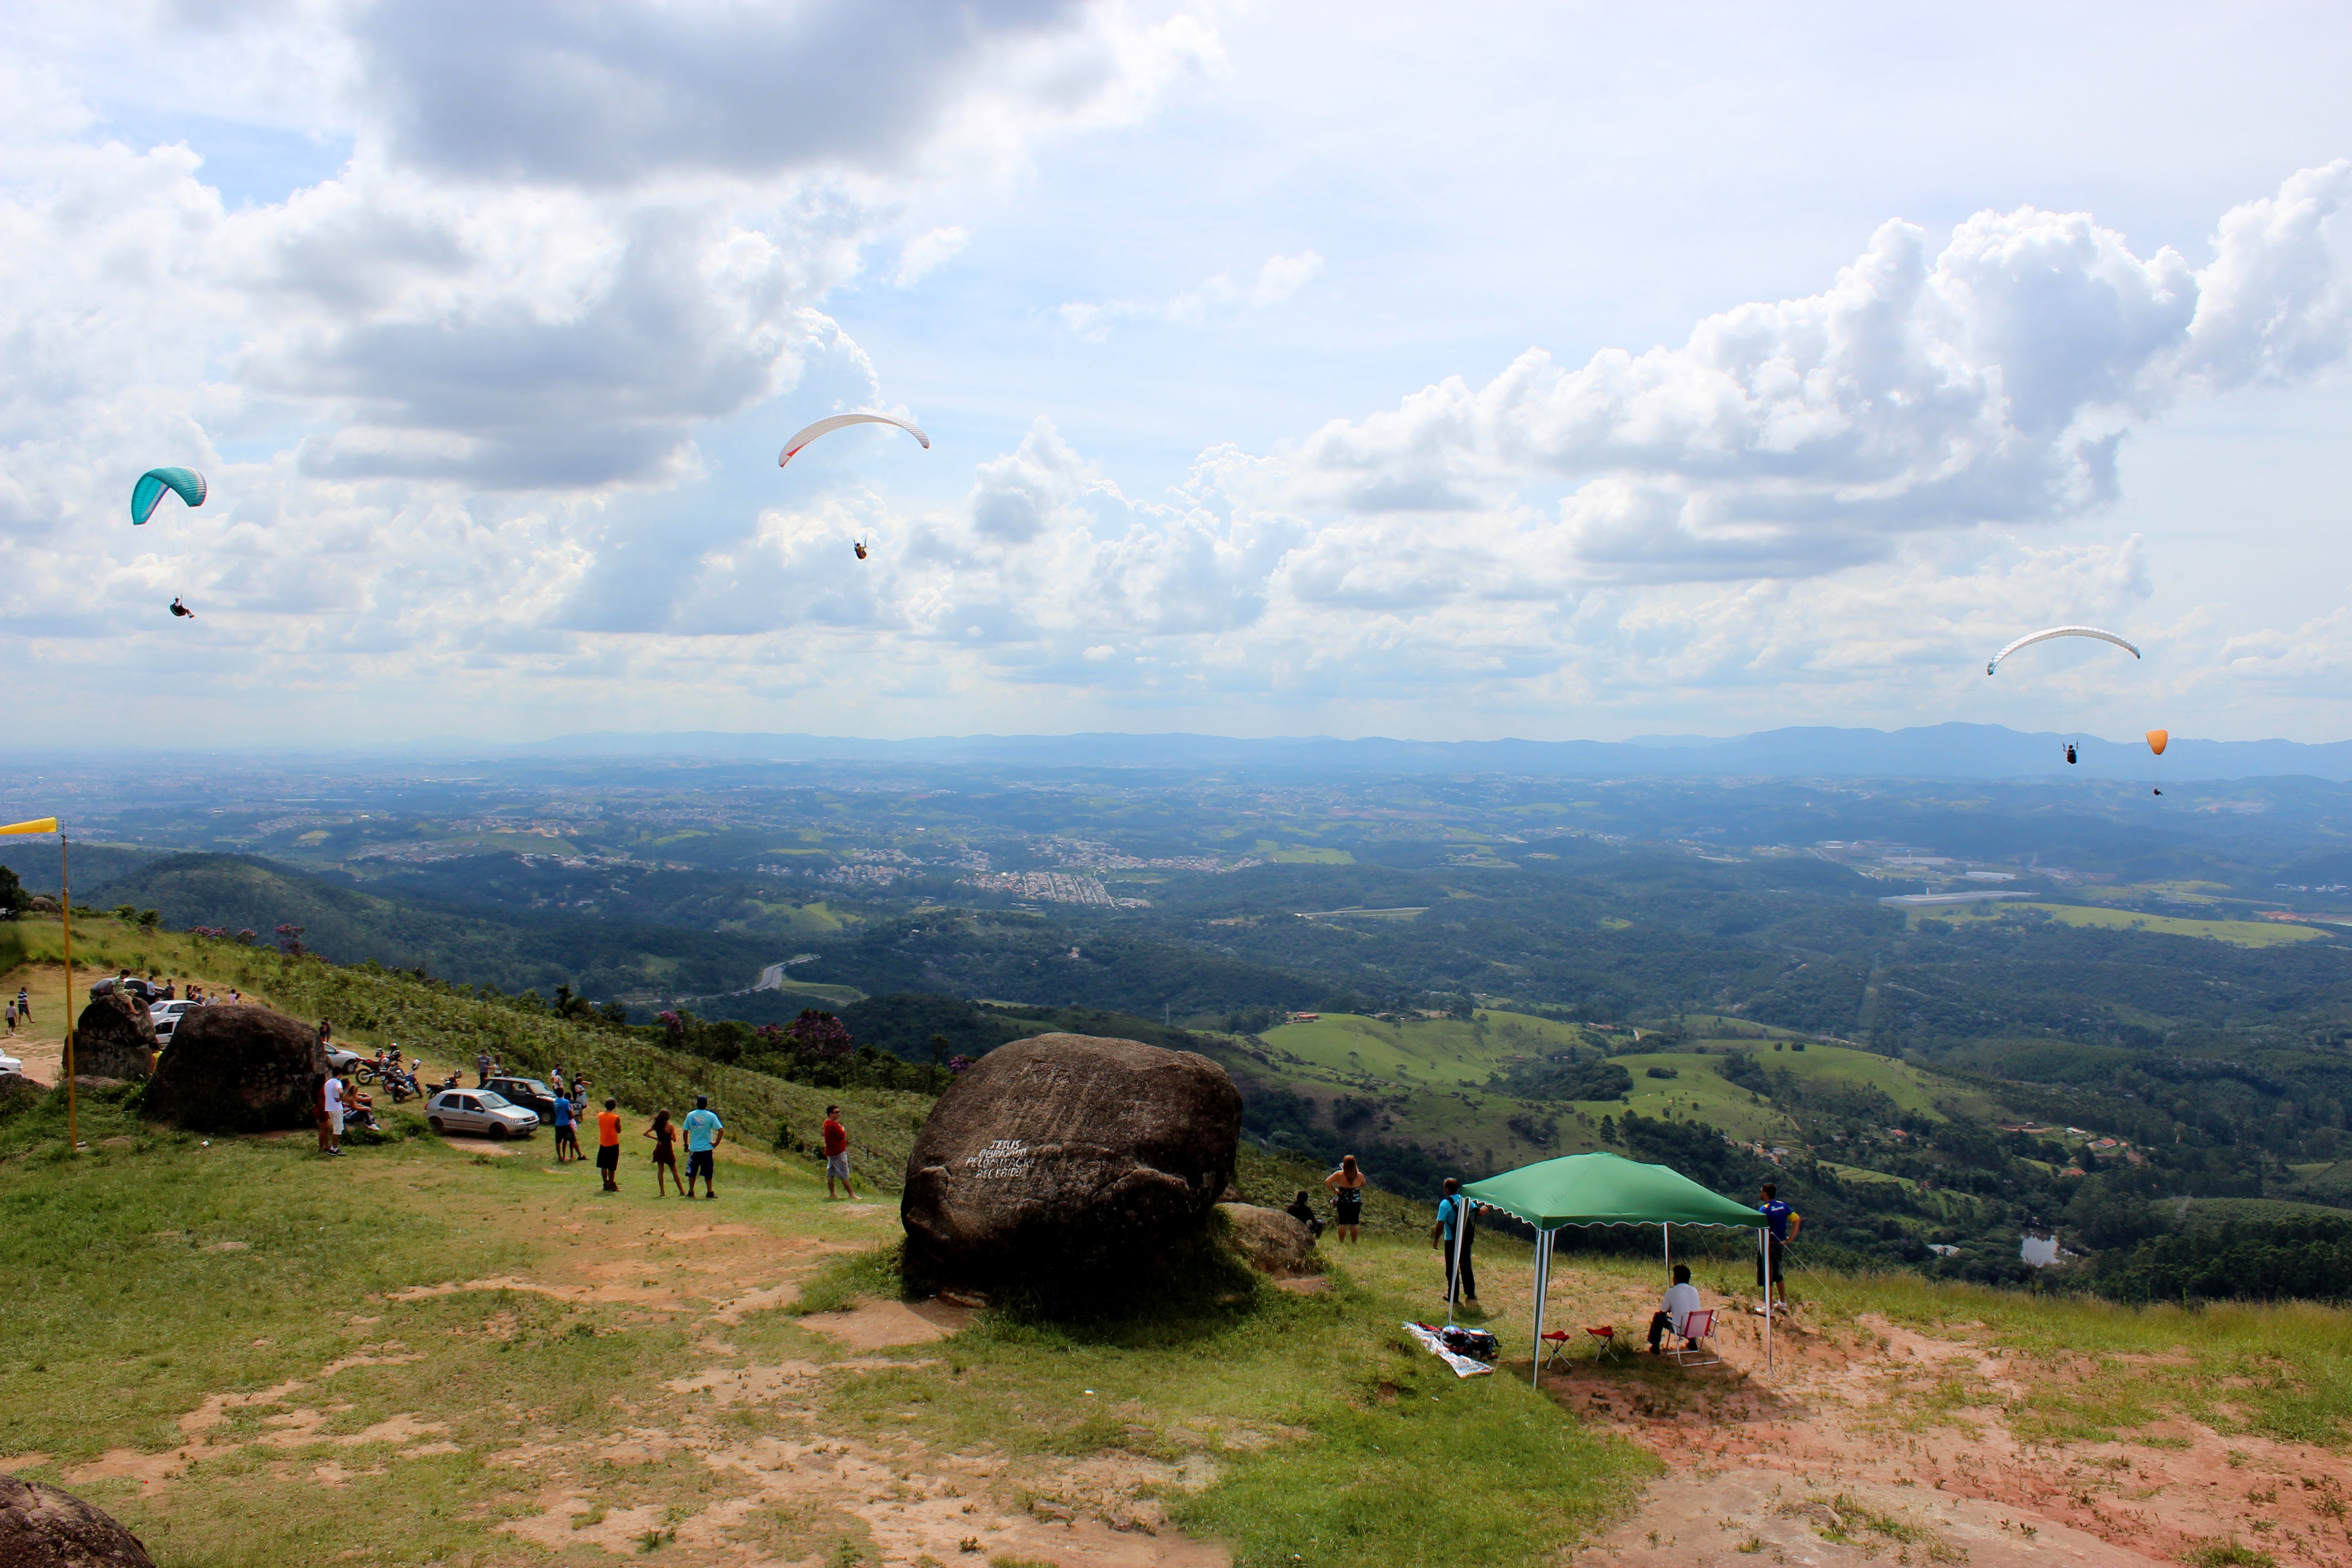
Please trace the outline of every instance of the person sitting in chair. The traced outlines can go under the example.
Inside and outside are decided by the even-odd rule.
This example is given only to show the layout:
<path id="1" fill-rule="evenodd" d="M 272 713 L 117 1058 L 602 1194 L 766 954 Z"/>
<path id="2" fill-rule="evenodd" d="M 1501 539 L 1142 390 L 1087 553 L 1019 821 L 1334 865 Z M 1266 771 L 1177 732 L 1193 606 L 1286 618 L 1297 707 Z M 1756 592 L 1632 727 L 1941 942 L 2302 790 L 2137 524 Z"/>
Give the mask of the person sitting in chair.
<path id="1" fill-rule="evenodd" d="M 1674 1282 L 1664 1296 L 1661 1310 L 1654 1314 L 1649 1327 L 1649 1349 L 1654 1355 L 1661 1353 L 1661 1338 L 1667 1332 L 1683 1333 L 1689 1314 L 1702 1307 L 1699 1292 L 1690 1282 L 1690 1271 L 1687 1266 L 1676 1265 L 1674 1268 Z M 1696 1342 L 1686 1342 L 1696 1350 Z"/>

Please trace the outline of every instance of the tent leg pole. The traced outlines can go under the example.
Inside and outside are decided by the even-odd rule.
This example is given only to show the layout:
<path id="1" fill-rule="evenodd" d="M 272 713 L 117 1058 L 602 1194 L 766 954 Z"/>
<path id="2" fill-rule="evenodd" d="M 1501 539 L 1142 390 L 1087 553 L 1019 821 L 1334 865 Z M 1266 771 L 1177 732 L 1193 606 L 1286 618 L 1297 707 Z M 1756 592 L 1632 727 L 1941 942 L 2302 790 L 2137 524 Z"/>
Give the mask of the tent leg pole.
<path id="1" fill-rule="evenodd" d="M 1538 1231 L 1537 1238 L 1534 1321 L 1531 1357 L 1531 1387 L 1539 1385 L 1545 1317 L 1553 1232 Z"/>
<path id="2" fill-rule="evenodd" d="M 1772 1380 L 1773 1371 L 1771 1330 L 1773 1304 L 1770 1273 L 1769 1228 L 1759 1228 L 1759 1272 L 1764 1281 L 1763 1289 L 1765 1370 L 1768 1382 Z"/>
<path id="3" fill-rule="evenodd" d="M 1671 1230 L 1670 1224 L 1662 1223 L 1662 1244 L 1664 1250 L 1664 1259 L 1670 1284 L 1672 1279 L 1671 1240 Z"/>

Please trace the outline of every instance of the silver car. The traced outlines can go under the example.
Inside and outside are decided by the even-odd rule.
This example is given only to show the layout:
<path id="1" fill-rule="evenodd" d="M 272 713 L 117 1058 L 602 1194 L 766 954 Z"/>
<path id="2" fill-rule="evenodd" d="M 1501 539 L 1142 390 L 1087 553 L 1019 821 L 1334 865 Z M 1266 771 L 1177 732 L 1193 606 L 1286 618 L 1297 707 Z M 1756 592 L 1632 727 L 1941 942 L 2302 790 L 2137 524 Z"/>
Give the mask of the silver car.
<path id="1" fill-rule="evenodd" d="M 510 1137 L 528 1137 L 538 1127 L 540 1119 L 535 1112 L 508 1101 L 503 1096 L 490 1090 L 454 1089 L 436 1093 L 427 1105 L 428 1123 L 436 1133 L 446 1134 L 457 1131 L 479 1132 L 497 1142 Z"/>

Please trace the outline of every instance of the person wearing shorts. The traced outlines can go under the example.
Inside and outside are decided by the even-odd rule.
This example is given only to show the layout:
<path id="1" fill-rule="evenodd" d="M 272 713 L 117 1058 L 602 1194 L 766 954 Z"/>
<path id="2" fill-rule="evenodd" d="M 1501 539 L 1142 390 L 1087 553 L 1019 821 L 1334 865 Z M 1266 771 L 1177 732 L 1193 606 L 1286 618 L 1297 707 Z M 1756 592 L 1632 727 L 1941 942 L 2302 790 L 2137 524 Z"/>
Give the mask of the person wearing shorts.
<path id="1" fill-rule="evenodd" d="M 558 1093 L 551 1107 L 555 1150 L 559 1163 L 566 1163 L 567 1159 L 583 1157 L 576 1137 L 576 1129 L 572 1103 L 567 1096 Z"/>
<path id="2" fill-rule="evenodd" d="M 703 1180 L 706 1198 L 714 1199 L 715 1149 L 724 1137 L 723 1122 L 709 1107 L 708 1096 L 697 1096 L 697 1109 L 682 1119 L 688 1150 L 685 1185 L 687 1197 L 692 1198 L 692 1185 L 698 1173 Z"/>
<path id="3" fill-rule="evenodd" d="M 669 1112 L 665 1109 L 656 1111 L 652 1123 L 643 1136 L 656 1142 L 650 1157 L 656 1170 L 657 1195 L 666 1195 L 667 1185 L 676 1182 L 684 1196 L 686 1192 L 683 1183 L 678 1183 L 675 1151 L 677 1130 L 672 1126 Z"/>
<path id="4" fill-rule="evenodd" d="M 1765 1293 L 1780 1307 L 1787 1306 L 1782 1258 L 1783 1248 L 1801 1226 L 1801 1217 L 1795 1215 L 1789 1205 L 1778 1199 L 1776 1184 L 1765 1183 L 1760 1186 L 1758 1211 L 1765 1216 L 1767 1238 L 1759 1251 L 1757 1272 L 1759 1293 Z"/>
<path id="5" fill-rule="evenodd" d="M 1327 1177 L 1325 1184 L 1332 1195 L 1335 1208 L 1333 1224 L 1341 1241 L 1352 1243 L 1359 1240 L 1364 1189 L 1369 1184 L 1359 1166 L 1355 1156 L 1351 1153 L 1343 1157 L 1339 1169 Z"/>
<path id="6" fill-rule="evenodd" d="M 839 1106 L 832 1104 L 826 1108 L 822 1131 L 829 1201 L 834 1197 L 834 1184 L 838 1179 L 844 1193 L 854 1202 L 856 1195 L 850 1184 L 850 1174 L 847 1152 L 848 1143 L 845 1129 L 839 1120 Z"/>
<path id="7" fill-rule="evenodd" d="M 597 1165 L 601 1174 L 603 1191 L 618 1192 L 616 1177 L 619 1159 L 621 1119 L 617 1111 L 617 1100 L 608 1098 L 597 1120 L 600 1140 Z"/>
<path id="8" fill-rule="evenodd" d="M 344 1123 L 344 1109 L 348 1090 L 340 1077 L 329 1075 L 323 1088 L 324 1123 L 323 1130 L 326 1142 L 326 1152 L 340 1155 L 340 1138 Z"/>

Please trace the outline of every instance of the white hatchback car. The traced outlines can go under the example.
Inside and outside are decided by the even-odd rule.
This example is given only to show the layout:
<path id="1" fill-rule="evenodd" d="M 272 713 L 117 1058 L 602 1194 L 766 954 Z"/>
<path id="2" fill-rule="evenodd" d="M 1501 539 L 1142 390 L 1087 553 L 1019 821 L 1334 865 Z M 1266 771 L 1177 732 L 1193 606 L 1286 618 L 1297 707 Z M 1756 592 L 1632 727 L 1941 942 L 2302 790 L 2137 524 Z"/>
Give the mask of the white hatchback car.
<path id="1" fill-rule="evenodd" d="M 170 1041 L 178 1023 L 186 1013 L 201 1006 L 201 1003 L 187 998 L 152 1004 L 149 1010 L 156 1038 L 159 1047 Z"/>
<path id="2" fill-rule="evenodd" d="M 530 1110 L 512 1104 L 496 1092 L 479 1089 L 447 1089 L 434 1096 L 427 1105 L 427 1121 L 435 1132 L 444 1134 L 455 1131 L 479 1132 L 495 1141 L 514 1137 L 528 1137 L 539 1126 L 539 1116 Z"/>

